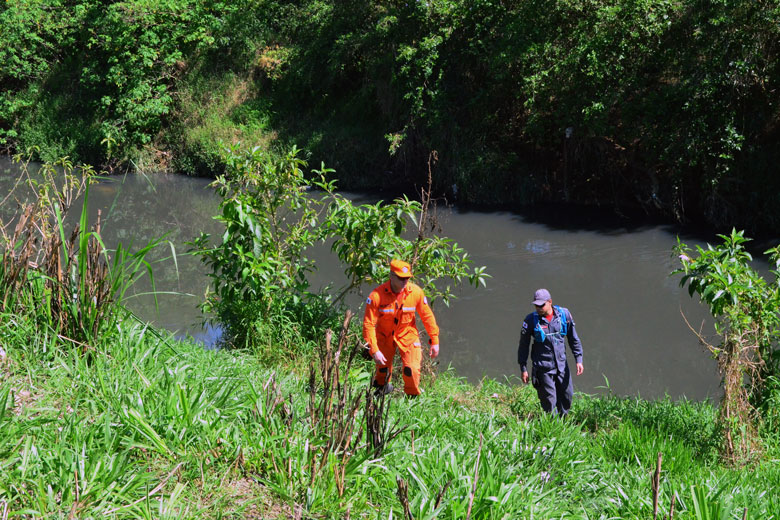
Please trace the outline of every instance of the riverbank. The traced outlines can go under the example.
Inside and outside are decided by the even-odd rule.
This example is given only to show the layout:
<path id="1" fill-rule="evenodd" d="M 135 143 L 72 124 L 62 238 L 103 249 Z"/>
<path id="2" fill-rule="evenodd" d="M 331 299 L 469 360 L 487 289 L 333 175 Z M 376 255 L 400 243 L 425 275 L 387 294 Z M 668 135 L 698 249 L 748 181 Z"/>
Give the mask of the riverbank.
<path id="1" fill-rule="evenodd" d="M 306 367 L 310 358 L 265 365 L 258 355 L 245 351 L 208 351 L 136 322 L 124 321 L 113 338 L 87 346 L 75 345 L 11 314 L 0 318 L 0 343 L 3 347 L 0 422 L 0 513 L 25 518 L 61 516 L 120 518 L 291 518 L 380 518 L 403 517 L 406 506 L 413 518 L 465 518 L 469 509 L 473 518 L 652 518 L 653 497 L 649 484 L 660 451 L 663 455 L 659 501 L 660 512 L 668 511 L 675 496 L 675 518 L 732 518 L 748 508 L 748 518 L 769 518 L 780 513 L 780 503 L 772 490 L 780 485 L 779 452 L 775 434 L 764 435 L 764 457 L 751 468 L 729 468 L 717 461 L 716 411 L 708 404 L 577 395 L 570 420 L 563 422 L 541 415 L 532 388 L 486 379 L 472 386 L 450 371 L 425 379 L 423 397 L 411 401 L 393 393 L 380 444 L 364 438 L 370 414 L 362 393 L 372 367 L 366 362 L 356 363 L 340 380 L 353 386 L 356 406 L 349 452 L 333 451 L 336 430 L 322 431 L 323 422 L 313 410 L 325 401 L 322 378 L 317 375 L 312 393 Z M 722 513 L 708 517 L 695 512 L 705 507 Z"/>

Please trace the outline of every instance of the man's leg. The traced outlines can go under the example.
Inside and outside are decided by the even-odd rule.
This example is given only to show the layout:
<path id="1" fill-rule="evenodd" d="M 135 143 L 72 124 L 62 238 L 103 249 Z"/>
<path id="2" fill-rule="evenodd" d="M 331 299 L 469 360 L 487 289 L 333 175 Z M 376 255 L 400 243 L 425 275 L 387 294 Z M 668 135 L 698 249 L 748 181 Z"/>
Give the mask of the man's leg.
<path id="1" fill-rule="evenodd" d="M 404 392 L 408 395 L 420 395 L 420 387 L 419 389 L 421 361 L 421 346 L 419 341 L 412 345 L 401 349 L 400 353 L 403 367 Z"/>
<path id="2" fill-rule="evenodd" d="M 571 407 L 573 395 L 573 384 L 569 368 L 567 363 L 563 374 L 557 374 L 555 380 L 557 399 L 557 411 L 559 415 L 563 416 L 567 415 Z"/>
<path id="3" fill-rule="evenodd" d="M 555 372 L 543 372 L 533 367 L 532 372 L 532 383 L 536 391 L 542 407 L 545 412 L 551 412 L 556 406 L 556 393 Z"/>
<path id="4" fill-rule="evenodd" d="M 376 368 L 373 384 L 374 387 L 384 387 L 388 382 L 389 384 L 392 374 L 392 368 L 396 350 L 395 345 L 391 343 L 389 346 L 379 345 L 379 349 L 388 361 L 385 365 L 378 365 Z"/>

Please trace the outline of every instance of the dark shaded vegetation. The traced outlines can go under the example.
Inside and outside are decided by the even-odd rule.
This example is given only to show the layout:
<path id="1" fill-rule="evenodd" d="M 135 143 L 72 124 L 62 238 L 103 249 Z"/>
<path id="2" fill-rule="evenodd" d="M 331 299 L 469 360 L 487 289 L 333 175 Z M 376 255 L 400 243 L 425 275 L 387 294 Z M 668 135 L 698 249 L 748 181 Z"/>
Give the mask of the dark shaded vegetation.
<path id="1" fill-rule="evenodd" d="M 434 171 L 435 190 L 460 204 L 514 207 L 553 202 L 602 207 L 631 218 L 645 215 L 700 223 L 720 229 L 736 226 L 755 236 L 772 233 L 780 222 L 780 179 L 774 173 L 780 160 L 780 118 L 777 107 L 779 8 L 775 2 L 631 0 L 528 1 L 518 4 L 496 0 L 408 2 L 381 0 L 347 2 L 249 0 L 238 3 L 174 0 L 152 4 L 139 1 L 104 3 L 88 0 L 42 4 L 19 0 L 1 6 L 0 79 L 0 140 L 11 150 L 40 145 L 42 158 L 70 157 L 105 164 L 131 164 L 145 169 L 165 168 L 210 175 L 221 170 L 217 140 L 286 147 L 294 142 L 338 171 L 341 188 L 411 190 L 427 183 L 427 154 L 436 149 L 440 159 Z"/>

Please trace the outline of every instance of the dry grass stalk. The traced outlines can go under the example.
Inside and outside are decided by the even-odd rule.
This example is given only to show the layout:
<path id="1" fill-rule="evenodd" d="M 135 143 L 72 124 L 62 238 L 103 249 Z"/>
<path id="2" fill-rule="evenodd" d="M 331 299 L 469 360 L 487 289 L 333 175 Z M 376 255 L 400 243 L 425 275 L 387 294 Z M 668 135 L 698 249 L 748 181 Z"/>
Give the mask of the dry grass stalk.
<path id="1" fill-rule="evenodd" d="M 476 460 L 472 488 L 469 499 L 469 503 L 467 513 L 466 520 L 470 519 L 477 486 L 479 470 L 479 465 L 482 447 L 483 445 L 483 436 L 480 432 L 480 442 Z"/>
<path id="2" fill-rule="evenodd" d="M 376 398 L 370 386 L 365 393 L 365 405 L 364 416 L 366 427 L 366 437 L 368 448 L 373 451 L 373 457 L 379 457 L 384 450 L 385 446 L 401 433 L 406 430 L 407 426 L 403 426 L 399 428 L 394 427 L 390 427 L 388 419 L 389 409 L 385 394 L 380 392 L 380 396 Z"/>
<path id="3" fill-rule="evenodd" d="M 662 459 L 662 454 L 660 451 L 657 456 L 657 465 L 652 481 L 653 507 L 653 519 L 655 520 L 657 518 L 658 510 L 658 505 L 660 489 L 660 479 Z"/>
<path id="4" fill-rule="evenodd" d="M 414 519 L 411 513 L 410 506 L 408 498 L 408 483 L 403 479 L 399 476 L 396 477 L 397 483 L 397 495 L 400 501 L 404 511 L 404 516 L 405 520 L 414 520 Z"/>
<path id="5" fill-rule="evenodd" d="M 101 216 L 99 211 L 96 223 L 90 231 L 86 229 L 86 198 L 83 204 L 81 221 L 75 224 L 67 240 L 64 229 L 69 210 L 74 202 L 88 193 L 88 187 L 95 174 L 90 168 L 81 168 L 78 176 L 71 164 L 63 160 L 55 165 L 43 165 L 35 175 L 30 174 L 24 162 L 20 179 L 6 198 L 13 195 L 18 209 L 0 224 L 0 289 L 0 311 L 7 312 L 33 313 L 46 320 L 46 324 L 73 340 L 86 342 L 97 335 L 112 304 L 112 289 L 104 250 L 100 242 Z"/>
<path id="6" fill-rule="evenodd" d="M 434 509 L 438 509 L 444 496 L 445 495 L 447 490 L 451 484 L 453 480 L 451 478 L 443 487 L 437 495 L 434 507 Z"/>
<path id="7" fill-rule="evenodd" d="M 359 396 L 353 396 L 349 381 L 341 382 L 341 360 L 343 351 L 348 342 L 349 332 L 349 324 L 353 316 L 352 312 L 348 311 L 343 322 L 337 345 L 334 350 L 332 342 L 332 331 L 327 330 L 325 343 L 320 350 L 319 374 L 322 387 L 317 389 L 317 371 L 314 365 L 310 365 L 309 388 L 310 392 L 309 413 L 312 429 L 317 432 L 322 433 L 326 440 L 323 446 L 312 452 L 310 466 L 311 481 L 326 465 L 331 453 L 339 458 L 339 463 L 333 470 L 340 497 L 344 491 L 344 481 L 345 467 L 355 450 L 354 444 L 359 437 L 355 435 L 356 417 L 360 402 Z M 347 375 L 359 348 L 353 348 L 348 357 L 345 370 Z"/>

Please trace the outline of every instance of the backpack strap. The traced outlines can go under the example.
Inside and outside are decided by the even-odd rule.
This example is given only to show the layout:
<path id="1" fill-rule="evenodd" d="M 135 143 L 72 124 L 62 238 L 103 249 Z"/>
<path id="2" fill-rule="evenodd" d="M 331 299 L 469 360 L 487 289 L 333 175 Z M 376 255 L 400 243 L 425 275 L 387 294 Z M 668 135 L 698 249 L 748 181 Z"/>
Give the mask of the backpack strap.
<path id="1" fill-rule="evenodd" d="M 563 337 L 567 335 L 567 324 L 568 320 L 566 314 L 566 309 L 559 306 L 554 306 L 558 312 L 561 320 L 561 329 L 560 333 Z"/>

